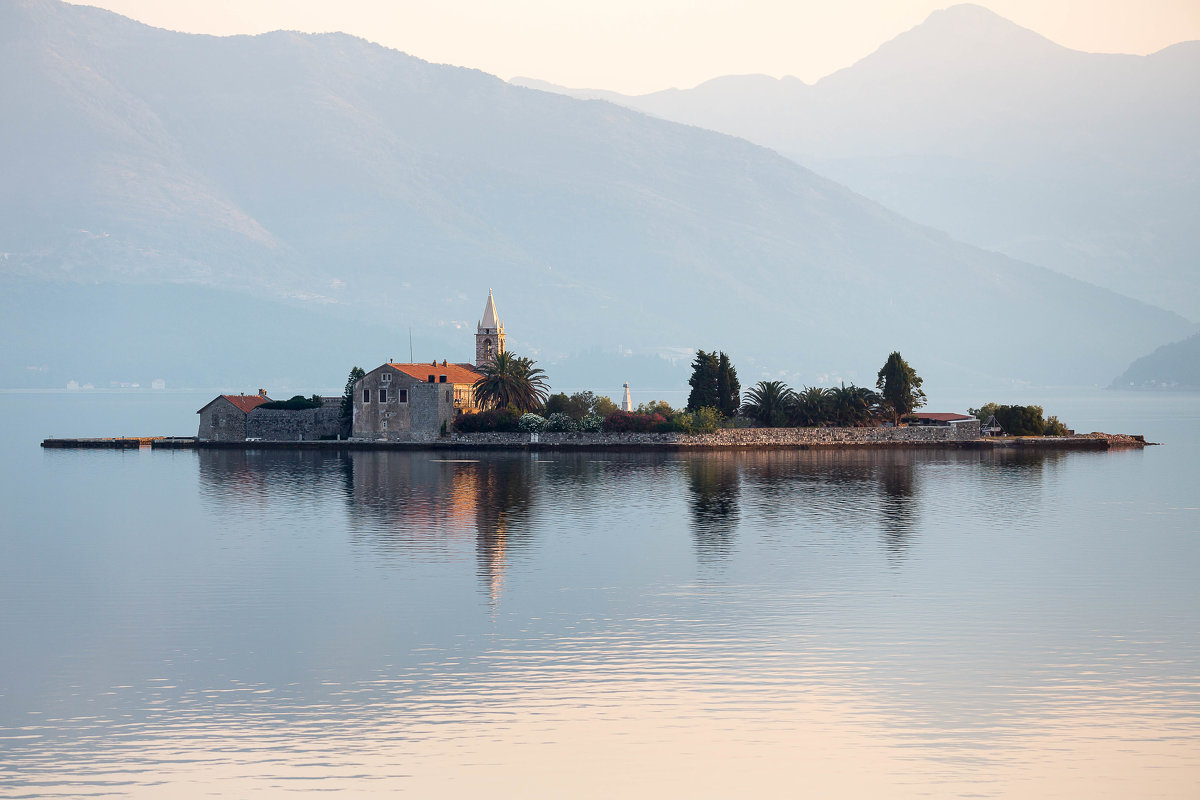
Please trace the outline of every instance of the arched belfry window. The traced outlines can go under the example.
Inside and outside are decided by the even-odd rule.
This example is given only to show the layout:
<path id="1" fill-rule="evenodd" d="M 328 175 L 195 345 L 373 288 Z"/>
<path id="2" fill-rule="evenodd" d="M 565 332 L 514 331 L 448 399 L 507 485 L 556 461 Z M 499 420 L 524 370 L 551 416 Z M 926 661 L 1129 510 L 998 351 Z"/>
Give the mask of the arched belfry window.
<path id="1" fill-rule="evenodd" d="M 493 350 L 492 343 L 490 339 L 485 339 L 485 350 L 488 356 L 490 356 L 493 354 Z"/>

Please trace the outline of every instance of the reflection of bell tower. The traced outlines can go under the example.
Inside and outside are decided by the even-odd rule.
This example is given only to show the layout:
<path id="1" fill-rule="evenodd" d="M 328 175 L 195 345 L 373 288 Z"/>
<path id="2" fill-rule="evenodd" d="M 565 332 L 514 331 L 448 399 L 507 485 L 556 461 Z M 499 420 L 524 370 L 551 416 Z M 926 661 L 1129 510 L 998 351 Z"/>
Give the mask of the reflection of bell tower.
<path id="1" fill-rule="evenodd" d="M 503 325 L 497 314 L 491 290 L 490 289 L 482 320 L 478 323 L 476 338 L 476 366 L 482 366 L 492 361 L 496 355 L 505 351 L 505 334 Z"/>

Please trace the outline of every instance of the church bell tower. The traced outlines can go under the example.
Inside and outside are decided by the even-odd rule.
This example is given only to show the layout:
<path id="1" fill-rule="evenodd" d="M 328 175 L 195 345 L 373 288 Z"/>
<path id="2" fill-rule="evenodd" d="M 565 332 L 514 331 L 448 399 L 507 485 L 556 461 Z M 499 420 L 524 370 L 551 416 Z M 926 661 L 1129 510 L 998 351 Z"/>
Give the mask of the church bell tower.
<path id="1" fill-rule="evenodd" d="M 482 366 L 492 361 L 496 355 L 505 351 L 505 334 L 503 325 L 497 314 L 491 290 L 490 289 L 482 320 L 478 323 L 476 338 L 476 366 Z"/>

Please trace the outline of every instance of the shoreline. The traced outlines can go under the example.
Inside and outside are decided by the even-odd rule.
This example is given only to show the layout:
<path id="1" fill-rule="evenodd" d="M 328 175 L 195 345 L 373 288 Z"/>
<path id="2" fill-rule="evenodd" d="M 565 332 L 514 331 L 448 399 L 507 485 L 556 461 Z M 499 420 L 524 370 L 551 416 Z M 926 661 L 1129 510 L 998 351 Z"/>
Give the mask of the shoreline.
<path id="1" fill-rule="evenodd" d="M 647 452 L 781 450 L 863 450 L 928 449 L 1007 451 L 1054 450 L 1105 451 L 1115 449 L 1139 449 L 1159 443 L 1146 442 L 1141 435 L 1109 434 L 1098 432 L 1067 437 L 1014 437 L 896 441 L 880 440 L 790 441 L 782 437 L 775 441 L 714 441 L 709 437 L 674 437 L 670 439 L 648 440 L 642 435 L 605 434 L 602 438 L 570 433 L 547 442 L 524 435 L 508 440 L 470 440 L 458 437 L 448 440 L 418 441 L 310 440 L 298 441 L 200 441 L 193 437 L 164 437 L 63 438 L 42 440 L 40 446 L 45 449 L 96 449 L 123 450 L 147 447 L 158 450 L 195 450 L 206 449 L 239 450 L 412 451 L 638 451 Z"/>

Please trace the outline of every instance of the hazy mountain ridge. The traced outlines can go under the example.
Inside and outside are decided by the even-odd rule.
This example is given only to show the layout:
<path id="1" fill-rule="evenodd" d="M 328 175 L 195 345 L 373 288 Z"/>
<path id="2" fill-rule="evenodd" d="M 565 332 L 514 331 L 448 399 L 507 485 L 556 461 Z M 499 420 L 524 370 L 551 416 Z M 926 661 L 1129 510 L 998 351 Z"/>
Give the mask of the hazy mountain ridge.
<path id="1" fill-rule="evenodd" d="M 1121 389 L 1200 390 L 1200 332 L 1181 341 L 1163 345 L 1153 352 L 1134 361 L 1129 368 L 1114 380 L 1110 388 Z"/>
<path id="2" fill-rule="evenodd" d="M 280 337 L 261 347 L 209 353 L 199 341 L 191 357 L 290 364 L 293 371 L 333 361 L 367 364 L 404 350 L 410 325 L 419 340 L 446 343 L 427 357 L 469 358 L 472 329 L 487 288 L 493 286 L 514 347 L 548 361 L 601 346 L 650 353 L 719 347 L 733 353 L 746 382 L 768 374 L 808 382 L 823 374 L 868 382 L 886 352 L 898 346 L 928 375 L 964 379 L 1099 382 L 1154 346 L 1191 332 L 1185 320 L 1039 268 L 971 248 L 909 221 L 765 149 L 725 135 L 653 119 L 631 110 L 519 88 L 474 70 L 434 65 L 345 35 L 192 36 L 152 29 L 108 13 L 41 0 L 8 0 L 0 5 L 0 100 L 15 112 L 0 121 L 0 145 L 22 156 L 15 180 L 0 190 L 0 272 L 11 277 L 99 282 L 191 283 L 338 310 L 296 325 L 337 327 L 337 336 Z M 55 324 L 94 343 L 138 341 L 121 326 L 167 324 L 80 306 Z M 35 303 L 6 320 L 6 326 L 37 325 Z M 344 345 L 357 319 L 363 325 L 358 347 Z"/>
<path id="3" fill-rule="evenodd" d="M 636 97 L 586 90 L 563 90 L 573 95 L 598 96 L 665 118 L 741 136 L 774 149 L 914 219 L 976 244 L 1056 269 L 1200 319 L 1200 230 L 1192 222 L 1200 211 L 1200 187 L 1193 177 L 1200 171 L 1200 42 L 1183 42 L 1146 57 L 1071 51 L 975 5 L 959 5 L 931 14 L 926 22 L 882 45 L 875 53 L 809 86 L 794 78 L 728 75 L 687 90 L 670 90 Z"/>

